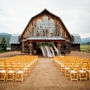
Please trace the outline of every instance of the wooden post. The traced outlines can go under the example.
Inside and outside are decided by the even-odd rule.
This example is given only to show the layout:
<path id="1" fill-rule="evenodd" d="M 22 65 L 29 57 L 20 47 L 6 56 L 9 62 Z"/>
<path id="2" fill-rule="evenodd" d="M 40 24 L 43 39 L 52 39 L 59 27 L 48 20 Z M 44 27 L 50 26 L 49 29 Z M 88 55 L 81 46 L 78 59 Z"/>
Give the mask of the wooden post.
<path id="1" fill-rule="evenodd" d="M 22 40 L 22 53 L 24 53 L 24 42 Z"/>
<path id="2" fill-rule="evenodd" d="M 32 42 L 32 54 L 34 54 L 34 46 Z"/>
<path id="3" fill-rule="evenodd" d="M 30 55 L 32 55 L 32 43 L 30 41 Z"/>
<path id="4" fill-rule="evenodd" d="M 30 43 L 29 46 L 30 48 Z M 31 50 L 30 49 L 30 51 L 31 51 Z M 29 54 L 30 54 L 30 53 L 29 52 Z"/>
<path id="5" fill-rule="evenodd" d="M 60 45 L 61 47 L 60 43 L 60 41 L 58 45 L 59 49 L 59 56 L 61 54 L 61 50 Z"/>
<path id="6" fill-rule="evenodd" d="M 57 42 L 57 48 L 59 52 L 58 53 L 59 56 L 61 52 L 60 51 L 60 42 Z"/>

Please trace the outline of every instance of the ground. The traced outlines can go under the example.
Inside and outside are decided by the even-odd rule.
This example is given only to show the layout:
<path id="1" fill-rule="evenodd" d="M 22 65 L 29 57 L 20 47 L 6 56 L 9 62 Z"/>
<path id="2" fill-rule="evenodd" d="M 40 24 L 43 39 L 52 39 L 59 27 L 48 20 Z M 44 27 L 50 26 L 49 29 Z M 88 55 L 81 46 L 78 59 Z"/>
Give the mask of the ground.
<path id="1" fill-rule="evenodd" d="M 90 80 L 84 81 L 71 81 L 67 78 L 69 77 L 64 76 L 56 67 L 53 62 L 53 58 L 51 58 L 39 56 L 38 62 L 37 64 L 30 73 L 30 74 L 24 82 L 20 82 L 4 81 L 0 81 L 0 90 L 90 90 Z M 10 52 L 6 53 L 0 54 L 0 58 L 3 59 L 10 56 L 20 55 L 22 53 L 18 52 Z M 72 53 L 67 55 L 81 56 L 79 57 L 89 58 L 90 60 L 90 54 L 81 52 L 70 52 Z"/>

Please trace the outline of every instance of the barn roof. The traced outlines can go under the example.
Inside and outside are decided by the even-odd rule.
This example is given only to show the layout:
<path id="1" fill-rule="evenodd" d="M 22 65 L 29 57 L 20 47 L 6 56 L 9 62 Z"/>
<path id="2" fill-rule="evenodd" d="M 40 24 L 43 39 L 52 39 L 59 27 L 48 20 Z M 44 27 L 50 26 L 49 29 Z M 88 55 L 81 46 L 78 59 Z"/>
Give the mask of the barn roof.
<path id="1" fill-rule="evenodd" d="M 20 35 L 11 35 L 10 41 L 9 44 L 20 44 L 19 39 L 18 40 L 19 36 Z"/>
<path id="2" fill-rule="evenodd" d="M 66 40 L 64 38 L 60 37 L 31 37 L 29 38 L 25 39 L 27 40 Z"/>
<path id="3" fill-rule="evenodd" d="M 26 26 L 21 35 L 19 39 L 21 39 L 23 35 L 26 30 L 26 29 L 31 21 L 36 17 L 39 16 L 39 15 L 44 13 L 45 14 L 49 13 L 50 14 L 51 14 L 60 20 L 62 24 L 68 33 L 71 39 L 72 39 L 72 38 L 69 32 L 61 19 L 61 18 L 52 13 L 46 9 L 43 10 L 43 11 L 36 15 L 32 17 Z"/>
<path id="4" fill-rule="evenodd" d="M 74 38 L 73 44 L 81 44 L 81 38 L 79 34 L 71 34 Z"/>

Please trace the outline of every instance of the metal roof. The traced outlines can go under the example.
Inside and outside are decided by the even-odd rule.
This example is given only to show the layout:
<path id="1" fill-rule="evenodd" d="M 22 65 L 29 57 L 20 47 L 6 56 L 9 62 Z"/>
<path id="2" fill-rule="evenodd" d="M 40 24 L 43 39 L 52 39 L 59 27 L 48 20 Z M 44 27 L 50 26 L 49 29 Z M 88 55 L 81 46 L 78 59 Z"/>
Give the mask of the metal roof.
<path id="1" fill-rule="evenodd" d="M 79 34 L 70 34 L 74 37 L 74 41 L 73 44 L 81 44 L 81 38 Z"/>
<path id="2" fill-rule="evenodd" d="M 25 40 L 66 40 L 64 38 L 60 37 L 30 37 Z"/>
<path id="3" fill-rule="evenodd" d="M 20 44 L 19 39 L 18 40 L 19 35 L 11 35 L 10 41 L 9 44 Z"/>

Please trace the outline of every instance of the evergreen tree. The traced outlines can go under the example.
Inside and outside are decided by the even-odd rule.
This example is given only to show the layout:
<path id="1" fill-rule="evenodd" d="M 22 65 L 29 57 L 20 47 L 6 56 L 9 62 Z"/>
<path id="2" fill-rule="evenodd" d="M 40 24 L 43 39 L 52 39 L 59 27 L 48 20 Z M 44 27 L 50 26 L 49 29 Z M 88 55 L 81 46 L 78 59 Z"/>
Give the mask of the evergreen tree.
<path id="1" fill-rule="evenodd" d="M 6 51 L 7 46 L 6 41 L 4 36 L 1 43 L 1 47 L 3 51 Z"/>
<path id="2" fill-rule="evenodd" d="M 88 52 L 90 49 L 89 47 L 90 43 L 90 42 L 87 43 L 88 47 Z"/>

